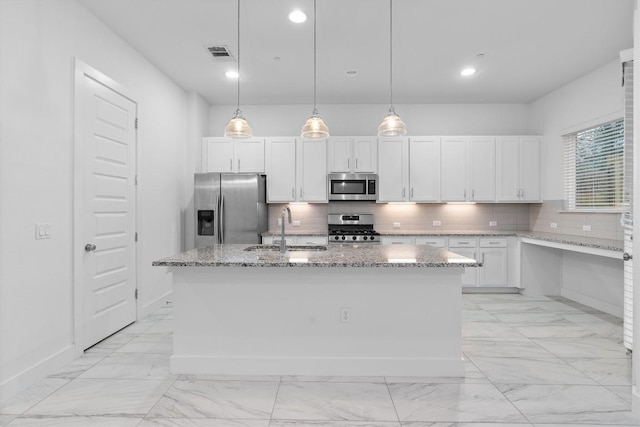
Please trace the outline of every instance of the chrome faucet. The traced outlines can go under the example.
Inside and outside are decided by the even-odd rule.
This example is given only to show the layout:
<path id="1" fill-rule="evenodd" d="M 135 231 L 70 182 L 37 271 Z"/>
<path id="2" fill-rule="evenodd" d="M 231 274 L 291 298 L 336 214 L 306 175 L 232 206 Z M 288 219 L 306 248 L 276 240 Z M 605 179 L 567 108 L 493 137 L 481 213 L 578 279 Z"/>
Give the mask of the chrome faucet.
<path id="1" fill-rule="evenodd" d="M 286 206 L 282 209 L 281 216 L 281 231 L 280 248 L 280 252 L 282 253 L 286 252 L 285 227 L 285 213 L 289 214 L 288 215 L 288 223 L 291 224 L 292 222 L 291 212 L 290 207 Z"/>

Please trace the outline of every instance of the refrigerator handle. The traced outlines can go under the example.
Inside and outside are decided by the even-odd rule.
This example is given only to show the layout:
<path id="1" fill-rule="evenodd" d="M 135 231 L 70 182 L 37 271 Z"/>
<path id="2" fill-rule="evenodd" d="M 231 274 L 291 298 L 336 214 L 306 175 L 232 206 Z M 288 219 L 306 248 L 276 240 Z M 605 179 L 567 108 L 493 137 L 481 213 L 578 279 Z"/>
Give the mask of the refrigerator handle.
<path id="1" fill-rule="evenodd" d="M 219 213 L 220 223 L 220 231 L 219 235 L 220 237 L 221 243 L 224 243 L 224 228 L 225 224 L 224 209 L 224 195 L 221 195 L 220 202 L 220 209 Z"/>
<path id="2" fill-rule="evenodd" d="M 217 217 L 216 220 L 216 235 L 217 233 L 216 240 L 219 245 L 221 243 L 220 236 L 220 194 L 217 195 L 216 204 Z"/>

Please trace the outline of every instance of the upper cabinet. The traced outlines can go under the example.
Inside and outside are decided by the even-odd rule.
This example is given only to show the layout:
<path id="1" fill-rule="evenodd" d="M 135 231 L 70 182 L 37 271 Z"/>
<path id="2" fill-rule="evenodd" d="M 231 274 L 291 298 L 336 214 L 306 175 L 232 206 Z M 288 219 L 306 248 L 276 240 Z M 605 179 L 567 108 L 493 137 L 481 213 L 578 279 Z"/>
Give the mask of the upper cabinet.
<path id="1" fill-rule="evenodd" d="M 312 140 L 284 137 L 286 138 L 267 138 L 266 143 L 267 202 L 272 203 L 305 202 L 327 202 L 327 145 L 326 140 Z"/>
<path id="2" fill-rule="evenodd" d="M 375 173 L 377 170 L 377 139 L 374 137 L 333 137 L 328 140 L 328 173 Z"/>
<path id="3" fill-rule="evenodd" d="M 236 173 L 240 172 L 253 173 L 265 173 L 265 140 L 261 138 L 253 138 L 238 140 L 228 138 L 214 137 L 203 138 L 202 172 Z"/>
<path id="4" fill-rule="evenodd" d="M 499 202 L 542 202 L 541 179 L 541 139 L 537 137 L 513 137 L 498 137 L 497 141 L 498 159 L 497 171 L 498 193 L 497 197 Z"/>
<path id="5" fill-rule="evenodd" d="M 468 201 L 467 183 L 468 179 L 467 160 L 467 142 L 465 137 L 442 137 L 441 142 L 441 200 L 448 202 L 463 202 Z"/>
<path id="6" fill-rule="evenodd" d="M 496 143 L 494 137 L 473 137 L 443 137 L 441 147 L 441 202 L 496 202 Z"/>
<path id="7" fill-rule="evenodd" d="M 409 175 L 409 161 L 408 138 L 399 137 L 395 138 L 380 138 L 378 142 L 378 156 L 379 160 L 378 169 L 378 202 L 403 202 L 408 201 L 409 195 L 407 191 Z"/>

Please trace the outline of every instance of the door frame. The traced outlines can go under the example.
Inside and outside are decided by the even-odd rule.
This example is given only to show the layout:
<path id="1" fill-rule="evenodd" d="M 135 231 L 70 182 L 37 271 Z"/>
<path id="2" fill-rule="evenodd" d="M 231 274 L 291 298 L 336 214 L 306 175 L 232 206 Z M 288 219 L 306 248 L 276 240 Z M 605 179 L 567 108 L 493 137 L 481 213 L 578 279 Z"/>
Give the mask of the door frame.
<path id="1" fill-rule="evenodd" d="M 84 241 L 83 230 L 84 176 L 85 169 L 84 158 L 84 147 L 82 139 L 83 131 L 82 111 L 79 107 L 82 103 L 84 79 L 88 77 L 128 99 L 136 105 L 136 121 L 138 114 L 138 104 L 132 96 L 130 91 L 122 85 L 75 57 L 74 60 L 73 150 L 73 217 L 72 257 L 73 261 L 73 307 L 74 351 L 76 358 L 84 353 L 84 326 L 83 321 L 84 305 L 83 270 Z M 139 198 L 138 185 L 135 185 L 134 192 L 133 213 L 136 232 L 139 228 Z M 135 288 L 137 293 L 139 281 L 139 268 L 138 264 L 140 259 L 138 245 L 133 248 Z M 139 160 L 138 135 L 136 130 L 134 141 L 134 149 L 135 161 L 133 165 L 135 177 L 138 177 L 138 164 Z M 136 299 L 136 322 L 140 312 L 140 299 Z"/>

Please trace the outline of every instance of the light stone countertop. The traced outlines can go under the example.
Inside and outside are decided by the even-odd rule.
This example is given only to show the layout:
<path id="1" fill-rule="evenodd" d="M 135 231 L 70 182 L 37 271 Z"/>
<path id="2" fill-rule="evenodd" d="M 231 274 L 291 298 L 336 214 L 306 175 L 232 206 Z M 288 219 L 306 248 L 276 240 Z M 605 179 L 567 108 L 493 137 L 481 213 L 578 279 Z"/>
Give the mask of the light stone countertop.
<path id="1" fill-rule="evenodd" d="M 244 251 L 247 247 L 256 245 L 238 244 L 222 244 L 188 251 L 153 262 L 152 266 L 179 267 L 424 267 L 478 267 L 482 264 L 454 253 L 424 245 L 328 245 L 326 251 L 288 251 L 282 254 L 278 251 Z"/>

